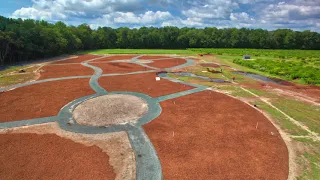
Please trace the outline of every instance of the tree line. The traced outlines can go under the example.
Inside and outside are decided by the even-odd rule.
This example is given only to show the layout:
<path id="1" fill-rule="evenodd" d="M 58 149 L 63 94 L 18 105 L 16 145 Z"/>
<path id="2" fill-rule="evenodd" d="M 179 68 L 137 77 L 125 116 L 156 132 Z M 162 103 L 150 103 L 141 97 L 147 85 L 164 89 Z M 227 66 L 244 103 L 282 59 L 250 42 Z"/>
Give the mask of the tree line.
<path id="1" fill-rule="evenodd" d="M 279 29 L 274 31 L 270 31 L 261 29 L 251 29 L 243 28 L 239 29 L 233 28 L 218 29 L 214 27 L 210 27 L 202 29 L 190 28 L 164 27 L 160 28 L 154 27 L 142 27 L 138 29 L 132 29 L 124 27 L 115 29 L 108 27 L 100 27 L 97 29 L 92 29 L 86 24 L 82 24 L 78 26 L 68 26 L 62 22 L 58 22 L 53 24 L 43 20 L 39 20 L 25 19 L 27 20 L 7 18 L 0 16 L 0 66 L 36 59 L 51 57 L 63 54 L 68 54 L 83 50 L 118 48 L 157 49 L 174 49 L 197 48 L 245 48 L 268 49 L 320 49 L 320 34 L 316 32 L 312 32 L 308 30 L 301 32 L 288 29 Z"/>

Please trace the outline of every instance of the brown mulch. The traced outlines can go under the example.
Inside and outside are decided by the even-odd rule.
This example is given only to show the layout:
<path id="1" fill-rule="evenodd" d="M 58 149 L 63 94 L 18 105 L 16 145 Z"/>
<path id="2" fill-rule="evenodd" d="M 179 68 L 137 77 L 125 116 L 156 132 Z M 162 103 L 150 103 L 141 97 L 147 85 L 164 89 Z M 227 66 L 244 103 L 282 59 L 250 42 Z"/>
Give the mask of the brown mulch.
<path id="1" fill-rule="evenodd" d="M 288 175 L 288 154 L 287 147 L 274 126 L 259 112 L 248 105 L 240 101 L 219 93 L 208 91 L 198 93 L 162 102 L 162 114 L 156 119 L 144 126 L 145 131 L 155 147 L 160 159 L 164 175 L 164 179 L 250 179 L 254 180 L 259 179 L 269 179 L 286 180 Z M 258 129 L 255 129 L 258 121 Z M 270 134 L 274 131 L 274 135 Z"/>
<path id="2" fill-rule="evenodd" d="M 88 67 L 86 67 L 80 64 L 66 64 L 64 65 L 48 65 L 41 68 L 40 75 L 41 75 L 39 79 L 57 78 L 60 77 L 77 76 L 90 75 L 94 74 L 94 70 Z"/>
<path id="3" fill-rule="evenodd" d="M 168 68 L 184 64 L 185 62 L 186 64 L 186 60 L 181 58 L 174 58 L 172 59 L 160 60 L 156 60 L 151 63 L 148 64 L 148 66 L 159 68 Z"/>
<path id="4" fill-rule="evenodd" d="M 113 62 L 111 63 L 93 63 L 90 65 L 96 66 L 102 69 L 103 70 L 103 74 L 118 73 L 126 73 L 131 72 L 142 71 L 151 70 L 148 68 L 144 67 L 137 64 L 129 63 L 125 63 L 119 62 L 121 63 Z"/>
<path id="5" fill-rule="evenodd" d="M 203 67 L 209 67 L 220 68 L 220 65 L 213 63 L 200 63 L 199 65 Z"/>
<path id="6" fill-rule="evenodd" d="M 73 63 L 80 63 L 84 61 L 100 57 L 100 56 L 88 54 L 84 55 L 78 55 L 78 57 L 76 58 L 71 58 L 66 60 L 60 61 L 56 61 L 51 64 L 58 64 Z"/>
<path id="7" fill-rule="evenodd" d="M 99 80 L 99 84 L 108 91 L 129 91 L 147 94 L 148 95 L 152 97 L 156 97 L 160 96 L 174 93 L 186 90 L 192 89 L 194 87 L 187 86 L 182 84 L 176 83 L 163 79 L 162 78 L 159 82 L 155 80 L 156 76 L 156 73 L 146 73 L 142 74 L 139 74 L 122 76 L 102 77 Z"/>
<path id="8" fill-rule="evenodd" d="M 76 179 L 80 180 L 93 179 L 115 179 L 115 173 L 109 163 L 109 156 L 96 146 L 89 147 L 72 141 L 72 140 L 61 138 L 56 135 L 52 134 L 39 135 L 35 134 L 0 134 L 0 179 L 4 180 L 8 179 Z"/>
<path id="9" fill-rule="evenodd" d="M 0 93 L 0 115 L 0 122 L 6 122 L 36 118 L 44 117 L 53 116 L 57 115 L 61 108 L 68 103 L 78 98 L 92 94 L 95 92 L 90 88 L 89 83 L 89 79 L 72 79 L 70 80 L 63 80 L 36 84 L 19 88 L 9 91 Z"/>

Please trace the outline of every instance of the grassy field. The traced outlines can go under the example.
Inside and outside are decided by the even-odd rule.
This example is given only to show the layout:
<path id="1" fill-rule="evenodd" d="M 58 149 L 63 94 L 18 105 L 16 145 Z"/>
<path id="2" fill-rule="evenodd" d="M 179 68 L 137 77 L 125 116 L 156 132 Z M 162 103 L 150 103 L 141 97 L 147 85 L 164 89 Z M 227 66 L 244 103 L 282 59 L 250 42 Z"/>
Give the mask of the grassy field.
<path id="1" fill-rule="evenodd" d="M 11 85 L 27 82 L 33 79 L 36 76 L 33 74 L 16 74 L 18 75 L 5 76 L 1 76 L 0 79 L 0 87 L 10 86 Z"/>
<path id="2" fill-rule="evenodd" d="M 9 73 L 11 73 L 17 71 L 21 69 L 24 69 L 28 67 L 29 66 L 10 66 L 5 69 L 0 71 L 0 76 L 3 76 Z"/>
<path id="3" fill-rule="evenodd" d="M 227 48 L 218 48 L 220 49 L 212 48 L 191 48 L 193 49 L 188 49 L 189 51 L 193 51 L 197 53 L 209 54 L 222 55 L 235 55 L 239 56 L 248 55 L 260 57 L 284 58 L 307 58 L 305 57 L 312 58 L 319 58 L 320 56 L 320 50 L 283 50 L 263 49 L 247 49 L 231 48 L 233 49 Z"/>
<path id="4" fill-rule="evenodd" d="M 196 53 L 211 54 L 213 55 L 223 63 L 237 68 L 237 69 L 246 71 L 270 77 L 278 78 L 302 84 L 316 85 L 320 86 L 320 50 L 272 50 L 250 49 L 187 49 Z M 245 54 L 251 55 L 251 60 L 243 60 L 241 56 Z"/>
<path id="5" fill-rule="evenodd" d="M 255 60 L 250 60 L 234 59 L 233 62 L 240 65 L 263 72 L 280 77 L 285 80 L 294 81 L 299 83 L 306 84 L 320 85 L 320 59 L 310 59 L 306 60 L 298 59 L 278 59 L 274 60 L 268 59 L 261 59 L 259 58 Z"/>
<path id="6" fill-rule="evenodd" d="M 195 54 L 196 52 L 188 50 L 180 50 L 162 49 L 99 49 L 101 50 L 84 51 L 78 52 L 81 54 Z"/>
<path id="7" fill-rule="evenodd" d="M 27 82 L 32 80 L 35 79 L 36 75 L 34 72 L 38 67 L 39 66 L 33 66 L 27 65 L 25 66 L 11 66 L 1 71 L 0 72 L 0 87 L 4 87 L 16 84 Z M 21 69 L 25 69 L 25 73 L 19 73 L 17 72 Z"/>

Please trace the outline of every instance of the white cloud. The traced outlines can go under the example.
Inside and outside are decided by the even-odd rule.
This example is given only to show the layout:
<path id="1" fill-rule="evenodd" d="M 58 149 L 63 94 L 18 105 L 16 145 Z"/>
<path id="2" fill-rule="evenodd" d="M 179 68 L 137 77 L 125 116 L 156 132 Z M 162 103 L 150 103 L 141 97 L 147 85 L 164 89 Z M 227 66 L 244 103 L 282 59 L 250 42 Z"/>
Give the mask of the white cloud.
<path id="1" fill-rule="evenodd" d="M 182 14 L 188 17 L 194 18 L 213 19 L 224 19 L 229 17 L 231 12 L 235 9 L 239 8 L 238 4 L 235 2 L 230 1 L 232 0 L 207 0 L 203 1 L 193 1 L 194 6 L 190 8 L 182 11 Z"/>
<path id="2" fill-rule="evenodd" d="M 186 19 L 176 18 L 174 19 L 162 22 L 161 26 L 163 27 L 166 26 L 170 26 L 183 27 L 193 27 L 202 28 L 207 26 L 211 26 L 210 24 L 206 24 L 201 18 L 188 18 Z"/>
<path id="3" fill-rule="evenodd" d="M 149 26 L 153 25 L 157 26 L 164 21 L 168 20 L 173 19 L 173 16 L 168 12 L 155 11 L 157 12 L 149 11 L 147 11 L 147 12 L 140 14 L 137 15 L 131 12 L 125 12 L 127 13 L 121 12 L 115 12 L 103 15 L 104 16 L 91 20 L 89 23 L 91 27 L 96 28 L 100 26 L 119 27 L 124 25 L 122 24 L 126 24 L 126 26 L 130 25 L 130 27 L 136 27 Z"/>
<path id="4" fill-rule="evenodd" d="M 57 12 L 55 13 L 48 11 L 36 9 L 32 7 L 30 8 L 22 8 L 18 10 L 15 11 L 12 15 L 12 17 L 17 18 L 21 18 L 25 19 L 29 18 L 34 19 L 48 19 L 52 20 L 57 19 L 65 19 L 67 16 L 64 14 Z"/>
<path id="5" fill-rule="evenodd" d="M 246 12 L 243 12 L 239 13 L 232 13 L 230 14 L 230 18 L 232 21 L 245 22 L 254 21 L 254 19 L 249 16 Z"/>
<path id="6" fill-rule="evenodd" d="M 116 23 L 120 23 L 139 24 L 153 24 L 157 22 L 165 20 L 171 18 L 172 16 L 169 12 L 165 11 L 167 12 L 155 11 L 157 12 L 150 11 L 148 11 L 143 14 L 135 15 L 134 13 L 130 12 L 123 13 L 121 12 L 116 13 L 115 17 L 116 16 L 119 16 L 114 18 L 114 22 Z"/>
<path id="7" fill-rule="evenodd" d="M 53 20 L 53 18 L 64 18 L 72 16 L 102 16 L 103 14 L 110 13 L 118 11 L 120 12 L 127 11 L 133 11 L 141 8 L 140 4 L 140 0 L 32 0 L 33 3 L 31 7 L 23 8 L 17 10 L 13 13 L 13 17 L 33 18 L 42 19 Z"/>
<path id="8" fill-rule="evenodd" d="M 101 26 L 117 27 L 122 26 L 132 27 L 151 26 L 205 27 L 209 26 L 222 27 L 241 27 L 264 28 L 272 29 L 277 28 L 310 29 L 320 31 L 320 0 L 221 0 L 126 0 L 32 0 L 32 6 L 28 7 L 23 7 L 15 11 L 11 16 L 15 18 L 19 17 L 23 18 L 42 19 L 50 21 L 62 20 L 68 24 L 77 25 L 83 23 L 88 23 L 94 28 Z"/>
<path id="9" fill-rule="evenodd" d="M 306 1 L 298 0 L 293 1 L 280 1 L 276 3 L 270 4 L 260 10 L 256 14 L 257 23 L 253 25 L 269 29 L 284 28 L 288 28 L 296 30 L 301 30 L 310 29 L 316 31 L 320 30 L 317 25 L 320 21 L 320 3 L 312 0 Z"/>
<path id="10" fill-rule="evenodd" d="M 316 6 L 317 5 L 311 6 L 313 5 L 300 5 L 293 3 L 286 3 L 280 2 L 277 4 L 271 4 L 266 7 L 262 12 L 262 18 L 269 20 L 277 21 L 292 20 L 296 20 L 315 19 L 319 19 L 320 17 L 320 5 Z"/>

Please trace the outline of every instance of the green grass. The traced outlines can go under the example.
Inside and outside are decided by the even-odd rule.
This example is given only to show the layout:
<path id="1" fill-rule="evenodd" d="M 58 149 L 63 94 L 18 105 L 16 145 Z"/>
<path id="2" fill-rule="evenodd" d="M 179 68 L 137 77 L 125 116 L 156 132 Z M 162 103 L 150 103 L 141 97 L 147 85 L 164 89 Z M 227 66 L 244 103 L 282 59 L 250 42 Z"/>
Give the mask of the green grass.
<path id="1" fill-rule="evenodd" d="M 190 77 L 183 76 L 179 76 L 174 74 L 169 74 L 168 76 L 172 78 L 173 78 L 186 82 L 193 83 L 197 82 L 195 83 L 206 86 L 210 87 L 214 84 L 212 82 L 206 81 L 200 78 Z"/>
<path id="2" fill-rule="evenodd" d="M 221 63 L 234 67 L 240 70 L 254 73 L 262 75 L 269 77 L 273 77 L 295 82 L 301 84 L 309 84 L 316 85 L 320 86 L 320 50 L 275 50 L 253 49 L 215 49 L 205 48 L 203 49 L 200 48 L 196 49 L 188 49 L 197 53 L 212 54 L 216 56 L 217 60 Z M 249 54 L 253 60 L 242 60 L 242 55 Z"/>
<path id="3" fill-rule="evenodd" d="M 237 69 L 238 70 L 252 73 L 257 74 L 268 77 L 273 78 L 281 78 L 278 76 L 273 75 L 263 72 L 253 69 L 233 63 L 233 60 L 236 59 L 241 58 L 241 56 L 229 55 L 217 55 L 215 61 L 221 64 L 227 65 Z M 233 76 L 236 77 L 236 81 L 239 82 L 252 82 L 257 81 L 257 80 L 250 78 L 247 77 L 242 75 L 238 75 L 231 72 L 226 72 L 226 69 L 228 68 L 223 67 L 226 76 L 231 79 Z"/>
<path id="4" fill-rule="evenodd" d="M 256 97 L 251 94 L 239 88 L 235 89 L 237 90 L 232 91 L 231 95 L 236 97 L 249 98 L 254 98 Z"/>
<path id="5" fill-rule="evenodd" d="M 3 87 L 12 85 L 21 83 L 29 81 L 33 79 L 34 78 L 34 74 L 18 74 L 16 75 L 4 76 L 0 77 L 0 87 Z"/>
<path id="6" fill-rule="evenodd" d="M 274 105 L 287 114 L 296 120 L 301 122 L 307 126 L 309 127 L 309 129 L 315 132 L 320 134 L 320 107 L 312 105 L 292 99 L 285 98 L 281 97 L 278 98 L 271 101 L 273 105 Z"/>
<path id="7" fill-rule="evenodd" d="M 223 73 L 217 73 L 205 72 L 203 71 L 207 71 L 207 67 L 197 66 L 190 72 L 196 75 L 203 76 L 211 78 L 215 78 L 219 79 L 228 80 L 221 74 Z M 210 70 L 220 71 L 220 68 L 215 68 L 209 67 Z"/>
<path id="8" fill-rule="evenodd" d="M 319 161 L 320 163 L 319 153 L 318 155 L 306 153 L 305 152 L 304 156 L 309 162 L 309 168 L 306 169 L 302 177 L 302 179 L 311 180 L 309 179 L 316 180 L 320 180 L 320 167 Z"/>
<path id="9" fill-rule="evenodd" d="M 38 68 L 38 66 L 34 66 L 26 65 L 24 66 L 10 66 L 0 72 L 0 87 L 3 87 L 12 85 L 26 82 L 31 80 L 34 79 L 35 75 L 33 72 L 34 71 Z M 27 72 L 25 73 L 20 74 L 17 72 L 21 69 L 23 69 Z"/>
<path id="10" fill-rule="evenodd" d="M 5 75 L 12 72 L 17 71 L 21 69 L 24 69 L 30 65 L 25 65 L 27 66 L 10 66 L 1 71 L 0 72 L 0 76 Z"/>
<path id="11" fill-rule="evenodd" d="M 320 142 L 309 140 L 311 139 L 306 139 L 298 138 L 300 139 L 295 139 L 303 143 L 303 146 L 307 148 L 308 149 L 307 152 L 304 153 L 299 156 L 298 159 L 299 164 L 302 169 L 301 170 L 302 174 L 298 177 L 296 178 L 299 180 L 320 180 Z"/>
<path id="12" fill-rule="evenodd" d="M 234 63 L 233 61 L 236 59 L 240 59 L 242 58 L 241 56 L 229 55 L 228 56 L 224 55 L 217 55 L 216 58 L 221 64 L 225 64 L 235 68 L 241 71 L 249 72 L 252 73 L 257 74 L 268 77 L 273 78 L 284 78 L 282 77 L 277 75 L 271 74 L 267 72 L 260 71 L 249 67 L 243 66 L 239 64 Z M 275 58 L 270 58 L 270 60 L 277 59 Z M 266 59 L 266 57 L 263 58 Z M 257 60 L 252 60 L 255 61 Z"/>
<path id="13" fill-rule="evenodd" d="M 190 50 L 199 53 L 207 54 L 226 55 L 235 55 L 242 56 L 246 54 L 253 56 L 269 57 L 278 58 L 306 58 L 304 57 L 319 58 L 320 56 L 320 50 L 283 50 L 263 49 L 251 49 L 231 48 L 191 48 L 187 50 Z"/>
<path id="14" fill-rule="evenodd" d="M 251 103 L 254 104 L 258 106 L 258 107 L 266 112 L 270 115 L 272 119 L 274 119 L 278 121 L 281 127 L 281 129 L 285 130 L 292 135 L 296 135 L 300 136 L 304 135 L 308 135 L 308 132 L 302 129 L 291 122 L 291 121 L 278 111 L 273 108 L 264 102 L 260 100 L 258 100 Z"/>
<path id="15" fill-rule="evenodd" d="M 180 50 L 162 49 L 99 49 L 101 50 L 96 50 L 84 51 L 78 52 L 81 54 L 85 53 L 86 54 L 176 54 L 187 55 L 196 54 L 195 52 L 188 50 Z"/>
<path id="16" fill-rule="evenodd" d="M 294 60 L 290 59 L 272 60 L 268 59 L 268 60 L 264 59 L 250 60 L 234 59 L 233 62 L 242 66 L 244 66 L 253 69 L 284 79 L 292 81 L 295 80 L 304 84 L 311 84 L 320 85 L 320 67 L 315 65 L 313 65 L 315 61 L 320 61 L 320 58 L 316 60 L 310 60 L 312 59 L 306 60 Z"/>
<path id="17" fill-rule="evenodd" d="M 271 92 L 269 92 L 265 91 L 252 88 L 245 88 L 248 90 L 257 95 L 261 97 L 268 98 L 278 98 L 281 97 Z"/>

